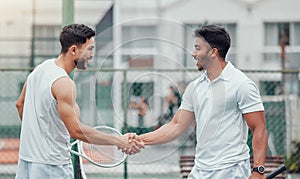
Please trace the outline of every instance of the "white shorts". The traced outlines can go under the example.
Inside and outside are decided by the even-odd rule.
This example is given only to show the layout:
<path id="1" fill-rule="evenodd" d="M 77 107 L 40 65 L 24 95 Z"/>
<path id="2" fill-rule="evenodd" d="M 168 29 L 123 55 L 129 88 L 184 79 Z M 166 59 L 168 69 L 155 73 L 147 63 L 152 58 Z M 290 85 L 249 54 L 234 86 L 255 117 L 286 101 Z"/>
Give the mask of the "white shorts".
<path id="1" fill-rule="evenodd" d="M 198 169 L 194 166 L 191 172 L 188 177 L 188 179 L 222 179 L 226 178 L 235 179 L 247 179 L 251 174 L 251 169 L 249 159 L 242 161 L 231 167 L 223 169 L 217 170 L 207 171 L 209 170 L 200 170 Z"/>
<path id="2" fill-rule="evenodd" d="M 19 158 L 17 171 L 15 179 L 73 179 L 73 167 L 71 163 L 63 165 L 52 165 L 44 164 L 29 162 L 20 159 Z"/>

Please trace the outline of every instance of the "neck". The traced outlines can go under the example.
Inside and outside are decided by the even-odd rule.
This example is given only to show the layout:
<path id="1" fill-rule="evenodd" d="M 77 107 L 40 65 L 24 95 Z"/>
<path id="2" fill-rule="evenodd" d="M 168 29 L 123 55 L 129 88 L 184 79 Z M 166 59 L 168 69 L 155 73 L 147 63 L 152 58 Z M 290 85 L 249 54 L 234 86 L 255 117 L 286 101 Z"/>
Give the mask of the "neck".
<path id="1" fill-rule="evenodd" d="M 227 63 L 224 59 L 215 59 L 217 60 L 212 60 L 212 62 L 208 67 L 206 70 L 207 70 L 207 73 L 208 77 L 211 81 L 219 77 L 225 67 Z"/>
<path id="2" fill-rule="evenodd" d="M 75 68 L 75 66 L 73 60 L 69 60 L 69 57 L 67 55 L 61 54 L 60 54 L 55 61 L 56 65 L 64 69 L 67 73 L 68 74 L 70 74 Z"/>

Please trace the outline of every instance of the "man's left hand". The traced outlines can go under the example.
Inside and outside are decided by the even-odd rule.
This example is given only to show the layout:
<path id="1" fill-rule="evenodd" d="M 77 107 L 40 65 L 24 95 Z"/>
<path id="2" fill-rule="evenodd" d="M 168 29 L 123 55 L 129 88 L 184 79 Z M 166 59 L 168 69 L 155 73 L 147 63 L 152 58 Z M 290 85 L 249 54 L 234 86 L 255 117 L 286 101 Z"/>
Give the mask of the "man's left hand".
<path id="1" fill-rule="evenodd" d="M 252 172 L 251 177 L 250 175 L 249 179 L 266 179 L 266 176 L 258 173 L 259 172 Z"/>

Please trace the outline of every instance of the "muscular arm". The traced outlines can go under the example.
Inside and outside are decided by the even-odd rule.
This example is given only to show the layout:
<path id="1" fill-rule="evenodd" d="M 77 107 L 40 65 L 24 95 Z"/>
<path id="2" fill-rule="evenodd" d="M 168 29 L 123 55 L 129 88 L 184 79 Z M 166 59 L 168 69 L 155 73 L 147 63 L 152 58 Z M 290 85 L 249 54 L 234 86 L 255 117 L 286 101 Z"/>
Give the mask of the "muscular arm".
<path id="1" fill-rule="evenodd" d="M 254 161 L 254 167 L 256 167 L 260 165 L 264 165 L 265 163 L 266 152 L 267 150 L 268 137 L 266 129 L 266 123 L 263 111 L 259 111 L 257 112 L 253 112 L 245 114 L 244 113 L 244 117 L 248 125 L 251 130 L 253 135 L 252 142 L 253 153 Z"/>
<path id="2" fill-rule="evenodd" d="M 71 137 L 81 140 L 85 142 L 96 144 L 107 145 L 115 145 L 121 148 L 129 148 L 128 139 L 124 136 L 118 137 L 99 132 L 91 127 L 83 124 L 79 121 L 80 117 L 79 107 L 76 103 L 76 90 L 74 82 L 68 77 L 63 77 L 54 82 L 52 87 L 52 91 L 53 95 L 56 99 L 58 104 L 58 110 L 59 114 L 67 129 Z"/>
<path id="3" fill-rule="evenodd" d="M 158 129 L 152 132 L 141 135 L 140 136 L 141 140 L 143 141 L 145 145 L 150 145 L 166 143 L 171 141 L 175 139 L 181 135 L 195 120 L 195 118 L 194 113 L 189 111 L 180 109 L 177 112 L 174 116 L 172 120 Z"/>
<path id="4" fill-rule="evenodd" d="M 20 120 L 22 121 L 23 112 L 24 104 L 26 89 L 26 81 L 25 83 L 18 99 L 16 103 L 16 108 L 17 108 Z"/>

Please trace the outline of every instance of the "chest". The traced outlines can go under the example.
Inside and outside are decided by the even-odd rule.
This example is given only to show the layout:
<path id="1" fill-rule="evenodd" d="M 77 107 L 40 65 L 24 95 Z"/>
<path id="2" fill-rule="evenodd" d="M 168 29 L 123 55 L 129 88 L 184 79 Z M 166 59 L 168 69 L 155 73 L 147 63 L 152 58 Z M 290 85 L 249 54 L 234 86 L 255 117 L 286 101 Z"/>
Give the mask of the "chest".
<path id="1" fill-rule="evenodd" d="M 216 82 L 204 82 L 195 87 L 193 94 L 193 106 L 196 108 L 195 111 L 201 111 L 205 110 L 208 111 L 221 112 L 221 111 L 225 112 L 229 110 L 236 110 L 238 105 L 237 99 L 236 96 L 238 92 L 238 90 L 237 86 L 227 81 L 220 80 Z"/>

